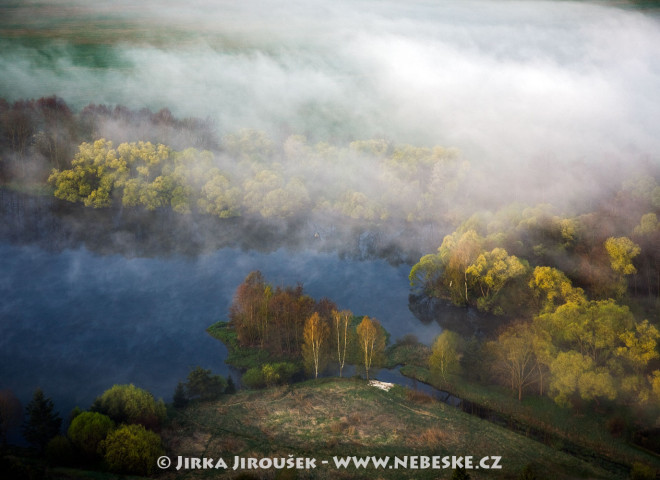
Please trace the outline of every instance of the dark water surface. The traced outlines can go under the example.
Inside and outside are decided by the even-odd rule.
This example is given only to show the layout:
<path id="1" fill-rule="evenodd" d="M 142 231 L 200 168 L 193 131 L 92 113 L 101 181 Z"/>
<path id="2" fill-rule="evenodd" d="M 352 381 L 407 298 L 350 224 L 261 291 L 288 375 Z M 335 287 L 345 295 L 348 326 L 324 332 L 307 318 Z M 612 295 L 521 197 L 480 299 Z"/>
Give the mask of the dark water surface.
<path id="1" fill-rule="evenodd" d="M 342 258 L 336 253 L 322 253 L 311 249 L 293 251 L 284 248 L 267 253 L 228 248 L 194 256 L 173 255 L 153 258 L 133 258 L 117 254 L 101 255 L 80 247 L 58 251 L 47 251 L 36 245 L 19 245 L 1 242 L 0 250 L 0 388 L 11 388 L 25 405 L 35 388 L 40 387 L 55 401 L 56 407 L 64 416 L 75 405 L 87 409 L 95 397 L 114 384 L 133 383 L 169 401 L 177 381 L 185 379 L 190 368 L 199 365 L 225 375 L 230 372 L 224 362 L 226 347 L 205 333 L 206 327 L 219 320 L 225 320 L 234 291 L 250 271 L 260 269 L 272 285 L 293 285 L 300 280 L 308 294 L 316 298 L 327 296 L 343 308 L 378 318 L 395 339 L 412 332 L 428 343 L 441 330 L 437 323 L 423 325 L 408 309 L 408 265 L 393 266 L 383 260 L 358 260 Z"/>

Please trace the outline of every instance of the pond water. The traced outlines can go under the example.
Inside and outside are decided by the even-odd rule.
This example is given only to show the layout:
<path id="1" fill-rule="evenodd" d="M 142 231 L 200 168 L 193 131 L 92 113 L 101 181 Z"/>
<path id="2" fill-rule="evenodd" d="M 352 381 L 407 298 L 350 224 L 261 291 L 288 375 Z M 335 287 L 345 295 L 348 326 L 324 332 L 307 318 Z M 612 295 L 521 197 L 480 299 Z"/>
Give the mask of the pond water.
<path id="1" fill-rule="evenodd" d="M 87 409 L 95 397 L 114 384 L 133 383 L 169 401 L 177 381 L 185 379 L 190 368 L 199 365 L 225 375 L 230 373 L 224 362 L 225 346 L 205 333 L 206 327 L 219 320 L 225 320 L 234 291 L 250 271 L 260 269 L 271 284 L 284 286 L 302 282 L 308 294 L 318 299 L 325 296 L 334 300 L 338 306 L 379 319 L 395 340 L 410 332 L 428 344 L 441 329 L 437 323 L 423 324 L 408 310 L 408 265 L 394 266 L 384 260 L 357 260 L 311 249 L 280 249 L 266 253 L 236 248 L 222 248 L 209 253 L 188 256 L 176 254 L 152 258 L 132 257 L 116 254 L 103 255 L 89 251 L 83 245 L 54 252 L 33 244 L 0 243 L 0 388 L 11 388 L 25 406 L 36 387 L 41 387 L 64 417 L 76 405 Z"/>

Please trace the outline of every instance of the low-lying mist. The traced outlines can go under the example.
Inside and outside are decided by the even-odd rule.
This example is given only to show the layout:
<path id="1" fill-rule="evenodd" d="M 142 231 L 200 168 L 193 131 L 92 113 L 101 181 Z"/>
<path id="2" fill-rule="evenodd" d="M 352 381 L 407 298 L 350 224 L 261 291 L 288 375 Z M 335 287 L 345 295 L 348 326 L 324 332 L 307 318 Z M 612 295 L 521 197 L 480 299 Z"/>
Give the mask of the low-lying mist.
<path id="1" fill-rule="evenodd" d="M 3 7 L 0 94 L 11 100 L 56 94 L 78 109 L 91 102 L 157 109 L 168 107 L 178 116 L 213 117 L 221 134 L 248 127 L 274 134 L 304 134 L 315 140 L 383 138 L 407 144 L 457 146 L 470 158 L 503 165 L 584 160 L 594 164 L 621 157 L 631 160 L 657 152 L 660 140 L 654 130 L 660 119 L 660 97 L 660 27 L 657 16 L 620 4 L 615 7 L 585 2 L 521 1 L 458 1 L 435 4 L 427 2 L 358 1 L 313 1 L 191 2 L 184 7 L 178 2 L 51 2 L 47 7 L 37 2 Z"/>

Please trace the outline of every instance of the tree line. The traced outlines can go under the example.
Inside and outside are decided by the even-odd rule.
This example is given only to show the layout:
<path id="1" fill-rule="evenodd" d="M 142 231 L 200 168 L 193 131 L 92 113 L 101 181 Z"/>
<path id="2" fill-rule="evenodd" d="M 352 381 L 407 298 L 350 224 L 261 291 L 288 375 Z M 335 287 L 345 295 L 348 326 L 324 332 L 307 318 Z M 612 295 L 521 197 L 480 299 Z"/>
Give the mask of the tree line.
<path id="1" fill-rule="evenodd" d="M 467 167 L 453 152 L 437 147 L 433 149 L 388 145 L 384 152 L 368 142 L 352 142 L 348 148 L 331 147 L 324 144 L 308 145 L 302 137 L 289 138 L 279 147 L 262 133 L 249 131 L 228 135 L 223 139 L 222 150 L 216 153 L 192 148 L 175 150 L 168 146 L 144 141 L 115 144 L 104 138 L 80 144 L 68 168 L 55 168 L 48 180 L 55 189 L 55 197 L 97 208 L 119 205 L 124 207 L 169 208 L 181 214 L 199 212 L 223 218 L 248 215 L 266 218 L 287 218 L 321 212 L 334 216 L 375 223 L 392 219 L 408 221 L 426 221 L 447 210 L 441 208 L 446 196 L 458 189 L 458 183 L 449 188 L 449 184 L 460 181 Z M 375 173 L 374 178 L 367 181 L 357 171 L 369 170 Z"/>
<path id="2" fill-rule="evenodd" d="M 45 184 L 49 179 L 60 198 L 98 208 L 119 205 L 151 209 L 170 208 L 182 214 L 194 211 L 225 217 L 248 215 L 270 218 L 285 218 L 317 212 L 364 222 L 377 223 L 391 220 L 423 222 L 454 218 L 461 202 L 467 199 L 466 184 L 477 175 L 455 149 L 398 144 L 384 139 L 356 140 L 342 144 L 310 143 L 301 134 L 275 140 L 263 132 L 250 129 L 220 134 L 209 119 L 176 118 L 166 107 L 155 113 L 147 109 L 132 110 L 124 106 L 89 105 L 76 113 L 60 98 L 54 96 L 10 103 L 0 98 L 0 183 Z"/>
<path id="3" fill-rule="evenodd" d="M 135 111 L 122 105 L 113 106 L 91 104 L 76 113 L 60 97 L 53 96 L 19 100 L 11 103 L 0 97 L 0 182 L 44 182 L 53 168 L 60 169 L 69 168 L 78 146 L 82 142 L 90 142 L 109 134 L 115 142 L 128 142 L 142 140 L 166 144 L 179 148 L 192 147 L 206 149 L 217 148 L 218 142 L 211 121 L 197 118 L 176 118 L 166 107 L 156 112 L 144 108 Z"/>
<path id="4" fill-rule="evenodd" d="M 267 282 L 258 270 L 249 274 L 237 289 L 229 311 L 230 325 L 236 332 L 239 344 L 243 347 L 257 347 L 268 352 L 276 358 L 284 358 L 302 362 L 308 374 L 318 377 L 331 362 L 336 363 L 340 377 L 346 364 L 358 364 L 364 367 L 367 378 L 371 369 L 382 362 L 386 343 L 386 333 L 378 321 L 367 316 L 357 317 L 347 310 L 339 310 L 335 303 L 326 298 L 317 301 L 305 294 L 302 285 L 275 288 Z M 258 367 L 257 371 L 247 371 L 242 380 L 251 383 L 253 377 L 258 377 L 263 384 L 274 384 L 285 374 L 282 363 L 279 367 L 271 365 Z"/>
<path id="5" fill-rule="evenodd" d="M 625 182 L 621 189 L 598 210 L 574 216 L 560 216 L 551 205 L 545 204 L 531 207 L 520 204 L 509 205 L 492 212 L 479 212 L 461 223 L 452 234 L 445 236 L 436 253 L 425 255 L 412 267 L 409 278 L 414 291 L 427 296 L 447 299 L 458 306 L 471 305 L 482 311 L 498 314 L 533 316 L 541 306 L 540 286 L 548 282 L 562 280 L 543 277 L 562 275 L 593 299 L 604 300 L 610 298 L 625 303 L 641 297 L 660 298 L 660 220 L 660 186 L 655 178 L 643 175 L 632 181 Z"/>
<path id="6" fill-rule="evenodd" d="M 660 414 L 660 362 L 657 300 L 660 296 L 660 226 L 656 218 L 660 210 L 660 187 L 654 178 L 646 176 L 624 184 L 605 209 L 572 217 L 563 217 L 554 213 L 551 206 L 524 207 L 516 205 L 472 216 L 453 233 L 445 237 L 437 253 L 423 256 L 410 272 L 411 287 L 415 293 L 428 297 L 446 299 L 459 306 L 471 306 L 490 314 L 494 334 L 482 339 L 464 338 L 447 330 L 434 343 L 429 363 L 436 379 L 446 382 L 457 373 L 488 383 L 495 381 L 512 389 L 519 399 L 531 392 L 548 396 L 561 405 L 571 406 L 608 404 L 622 405 L 651 416 Z"/>

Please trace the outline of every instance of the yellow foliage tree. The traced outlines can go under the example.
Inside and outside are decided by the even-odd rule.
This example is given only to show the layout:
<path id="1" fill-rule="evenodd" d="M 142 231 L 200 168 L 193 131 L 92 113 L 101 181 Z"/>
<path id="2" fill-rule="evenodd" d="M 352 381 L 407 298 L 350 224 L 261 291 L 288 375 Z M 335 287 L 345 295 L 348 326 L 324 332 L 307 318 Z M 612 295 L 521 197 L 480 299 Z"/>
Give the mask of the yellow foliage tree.
<path id="1" fill-rule="evenodd" d="M 324 368 L 326 357 L 325 353 L 326 347 L 326 341 L 329 335 L 329 326 L 320 318 L 319 314 L 315 312 L 312 316 L 307 319 L 303 333 L 304 342 L 302 348 L 303 357 L 306 369 L 310 372 L 314 371 L 315 378 L 318 378 L 318 373 Z"/>
<path id="2" fill-rule="evenodd" d="M 337 345 L 337 359 L 339 366 L 339 376 L 342 377 L 343 368 L 345 363 L 347 351 L 349 334 L 348 327 L 352 314 L 349 310 L 339 311 L 333 310 L 332 315 L 335 329 Z"/>
<path id="3" fill-rule="evenodd" d="M 364 356 L 364 363 L 367 379 L 369 379 L 369 370 L 378 360 L 383 354 L 385 347 L 385 336 L 382 328 L 377 320 L 365 316 L 357 328 L 357 333 L 361 349 Z"/>

